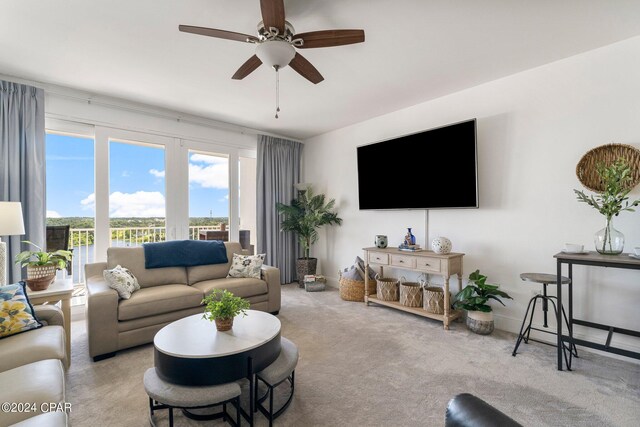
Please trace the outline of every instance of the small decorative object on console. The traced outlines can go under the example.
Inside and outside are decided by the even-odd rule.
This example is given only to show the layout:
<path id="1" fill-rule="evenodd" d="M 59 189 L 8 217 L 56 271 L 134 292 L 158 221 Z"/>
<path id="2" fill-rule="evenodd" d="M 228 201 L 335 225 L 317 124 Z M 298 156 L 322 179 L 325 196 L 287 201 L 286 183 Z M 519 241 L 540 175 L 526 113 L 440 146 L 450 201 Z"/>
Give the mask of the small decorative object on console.
<path id="1" fill-rule="evenodd" d="M 375 242 L 376 247 L 381 248 L 386 248 L 388 244 L 388 239 L 386 235 L 377 235 L 376 234 L 374 244 Z"/>
<path id="2" fill-rule="evenodd" d="M 409 227 L 408 230 L 407 234 L 405 236 L 404 240 L 403 245 L 408 246 L 416 245 L 416 240 L 415 236 L 414 236 L 411 231 L 413 229 Z"/>
<path id="3" fill-rule="evenodd" d="M 431 247 L 432 245 L 432 250 L 436 253 L 443 254 L 447 254 L 451 252 L 452 247 L 452 243 L 448 238 L 444 237 L 437 237 L 432 240 Z"/>

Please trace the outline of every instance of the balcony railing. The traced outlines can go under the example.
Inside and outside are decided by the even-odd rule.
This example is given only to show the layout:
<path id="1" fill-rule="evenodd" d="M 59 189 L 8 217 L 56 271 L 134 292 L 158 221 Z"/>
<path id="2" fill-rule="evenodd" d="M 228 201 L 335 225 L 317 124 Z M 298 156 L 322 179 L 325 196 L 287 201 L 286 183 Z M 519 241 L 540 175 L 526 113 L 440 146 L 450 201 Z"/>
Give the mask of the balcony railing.
<path id="1" fill-rule="evenodd" d="M 84 228 L 80 229 L 70 229 L 70 236 L 71 246 L 73 249 L 73 256 L 71 273 L 74 284 L 85 284 L 84 269 L 85 264 L 94 262 L 95 258 L 94 248 L 95 234 L 95 229 L 91 228 Z M 132 227 L 128 228 L 111 228 L 111 247 L 130 247 L 139 246 L 144 243 L 153 242 L 160 242 L 166 240 L 166 231 L 165 227 Z M 217 230 L 221 230 L 220 225 L 214 226 L 190 226 L 188 235 L 190 240 L 198 240 L 201 231 Z"/>

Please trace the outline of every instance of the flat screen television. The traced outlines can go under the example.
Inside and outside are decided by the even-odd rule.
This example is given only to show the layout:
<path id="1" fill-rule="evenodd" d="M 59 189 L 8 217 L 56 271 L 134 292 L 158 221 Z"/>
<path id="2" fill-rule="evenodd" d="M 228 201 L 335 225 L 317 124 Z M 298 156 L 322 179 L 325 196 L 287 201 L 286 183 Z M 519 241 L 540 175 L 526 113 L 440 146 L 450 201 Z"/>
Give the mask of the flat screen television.
<path id="1" fill-rule="evenodd" d="M 458 123 L 357 147 L 358 186 L 359 208 L 365 210 L 466 208 L 478 208 L 478 200 L 476 119 Z"/>

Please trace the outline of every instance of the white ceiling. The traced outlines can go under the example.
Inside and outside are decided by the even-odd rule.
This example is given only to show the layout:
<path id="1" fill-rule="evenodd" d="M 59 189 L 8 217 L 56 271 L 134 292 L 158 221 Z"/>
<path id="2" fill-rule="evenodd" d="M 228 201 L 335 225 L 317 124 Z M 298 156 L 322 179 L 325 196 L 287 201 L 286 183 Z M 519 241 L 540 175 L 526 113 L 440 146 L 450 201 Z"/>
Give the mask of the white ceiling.
<path id="1" fill-rule="evenodd" d="M 340 28 L 364 28 L 367 37 L 364 44 L 301 51 L 325 77 L 325 81 L 315 86 L 287 67 L 280 72 L 281 116 L 275 120 L 275 73 L 264 65 L 240 82 L 230 78 L 237 68 L 254 53 L 254 45 L 177 32 L 178 24 L 204 26 L 253 34 L 260 19 L 259 0 L 2 0 L 0 18 L 0 73 L 39 82 L 63 85 L 101 95 L 109 95 L 301 139 L 364 120 L 640 34 L 640 0 L 284 0 L 288 19 L 298 32 Z"/>

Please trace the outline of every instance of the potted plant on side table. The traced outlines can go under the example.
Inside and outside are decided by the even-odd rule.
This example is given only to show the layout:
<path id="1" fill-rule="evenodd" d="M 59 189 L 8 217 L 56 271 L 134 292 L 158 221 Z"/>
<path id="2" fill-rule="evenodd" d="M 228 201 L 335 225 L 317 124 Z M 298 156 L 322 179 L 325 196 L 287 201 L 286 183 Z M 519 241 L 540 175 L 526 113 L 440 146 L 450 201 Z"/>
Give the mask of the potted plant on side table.
<path id="1" fill-rule="evenodd" d="M 466 322 L 469 329 L 475 333 L 485 335 L 490 334 L 494 329 L 494 324 L 492 308 L 488 303 L 490 299 L 496 300 L 504 306 L 504 304 L 499 297 L 512 299 L 507 293 L 498 290 L 499 285 L 486 283 L 487 276 L 480 274 L 479 269 L 469 275 L 469 284 L 456 295 L 454 304 L 454 308 L 461 308 L 467 311 L 467 318 Z"/>
<path id="2" fill-rule="evenodd" d="M 317 266 L 317 258 L 310 258 L 310 248 L 318 239 L 318 229 L 323 226 L 336 224 L 341 225 L 342 219 L 338 217 L 337 213 L 332 211 L 335 205 L 335 199 L 326 202 L 325 195 L 321 194 L 314 195 L 310 187 L 305 190 L 300 191 L 297 199 L 292 200 L 291 205 L 285 205 L 278 202 L 276 206 L 277 211 L 285 217 L 281 225 L 281 231 L 291 231 L 297 234 L 301 245 L 303 249 L 303 257 L 297 259 L 296 264 L 297 279 L 300 287 L 304 287 L 304 275 L 315 275 Z"/>
<path id="3" fill-rule="evenodd" d="M 56 271 L 64 269 L 71 260 L 72 255 L 71 251 L 65 250 L 58 250 L 51 252 L 44 251 L 41 247 L 29 241 L 22 241 L 34 247 L 38 250 L 36 251 L 23 251 L 16 256 L 15 263 L 27 268 L 27 277 L 26 282 L 28 287 L 33 291 L 37 291 L 46 290 L 51 283 L 55 280 Z"/>
<path id="4" fill-rule="evenodd" d="M 250 307 L 249 301 L 237 296 L 227 290 L 215 289 L 212 293 L 206 296 L 202 301 L 205 306 L 203 318 L 215 322 L 218 331 L 229 331 L 233 326 L 233 321 L 235 317 L 241 314 L 246 317 L 246 312 Z"/>

